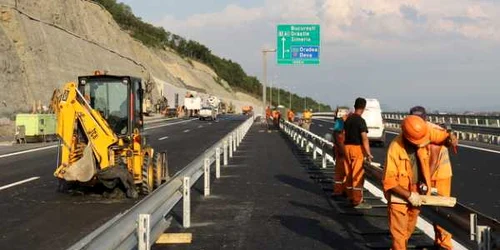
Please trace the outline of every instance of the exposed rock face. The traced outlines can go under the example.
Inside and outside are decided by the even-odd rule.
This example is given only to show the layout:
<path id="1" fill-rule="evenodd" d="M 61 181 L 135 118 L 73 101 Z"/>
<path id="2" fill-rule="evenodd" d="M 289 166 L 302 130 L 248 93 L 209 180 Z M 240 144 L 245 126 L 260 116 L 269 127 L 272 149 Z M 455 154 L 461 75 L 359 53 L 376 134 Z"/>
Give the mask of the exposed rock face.
<path id="1" fill-rule="evenodd" d="M 109 74 L 138 76 L 148 81 L 155 82 L 156 87 L 153 95 L 156 99 L 161 93 L 171 100 L 172 93 L 165 93 L 174 88 L 182 97 L 187 89 L 200 89 L 233 103 L 238 110 L 244 105 L 260 106 L 260 101 L 240 93 L 236 94 L 227 86 L 222 86 L 213 79 L 218 76 L 207 66 L 197 62 L 188 62 L 172 51 L 148 48 L 121 29 L 106 10 L 94 3 L 86 0 L 0 0 L 0 116 L 6 116 L 16 112 L 26 111 L 30 109 L 33 102 L 40 100 L 47 105 L 52 91 L 69 81 L 75 81 L 77 76 L 91 74 L 96 70 L 107 70 Z"/>

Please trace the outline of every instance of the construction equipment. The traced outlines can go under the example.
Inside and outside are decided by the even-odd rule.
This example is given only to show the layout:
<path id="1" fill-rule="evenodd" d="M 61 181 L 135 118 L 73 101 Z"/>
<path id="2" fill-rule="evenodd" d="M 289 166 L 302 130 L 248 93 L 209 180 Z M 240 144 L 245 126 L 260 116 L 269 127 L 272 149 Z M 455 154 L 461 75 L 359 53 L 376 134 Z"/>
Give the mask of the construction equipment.
<path id="1" fill-rule="evenodd" d="M 456 198 L 454 197 L 435 196 L 427 195 L 420 195 L 420 196 L 422 200 L 422 205 L 435 206 L 450 207 L 454 207 L 456 203 Z M 394 195 L 391 195 L 390 199 L 392 203 L 396 203 L 405 204 L 409 203 L 406 200 Z"/>
<path id="2" fill-rule="evenodd" d="M 252 115 L 253 113 L 253 107 L 251 106 L 244 106 L 243 108 L 242 106 L 242 111 L 243 115 Z"/>
<path id="3" fill-rule="evenodd" d="M 141 78 L 126 76 L 117 76 L 96 74 L 92 76 L 84 76 L 78 77 L 78 83 L 70 82 L 64 86 L 57 109 L 57 127 L 56 132 L 60 139 L 59 156 L 57 168 L 53 175 L 61 181 L 60 189 L 64 189 L 67 182 L 83 184 L 92 186 L 99 183 L 110 189 L 120 186 L 124 187 L 127 197 L 134 198 L 138 196 L 136 185 L 140 188 L 141 194 L 148 194 L 168 179 L 168 172 L 165 152 L 159 153 L 147 144 L 143 132 L 143 90 Z"/>

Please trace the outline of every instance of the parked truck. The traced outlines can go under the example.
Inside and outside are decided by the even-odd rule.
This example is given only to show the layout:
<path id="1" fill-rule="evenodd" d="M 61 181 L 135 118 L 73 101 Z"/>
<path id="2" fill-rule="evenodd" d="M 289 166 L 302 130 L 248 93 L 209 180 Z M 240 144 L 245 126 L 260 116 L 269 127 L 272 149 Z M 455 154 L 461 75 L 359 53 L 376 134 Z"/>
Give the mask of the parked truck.
<path id="1" fill-rule="evenodd" d="M 189 117 L 198 116 L 198 112 L 199 112 L 202 106 L 202 101 L 201 97 L 197 97 L 193 94 L 188 92 L 184 100 L 184 105 L 183 105 L 186 111 L 186 115 Z"/>

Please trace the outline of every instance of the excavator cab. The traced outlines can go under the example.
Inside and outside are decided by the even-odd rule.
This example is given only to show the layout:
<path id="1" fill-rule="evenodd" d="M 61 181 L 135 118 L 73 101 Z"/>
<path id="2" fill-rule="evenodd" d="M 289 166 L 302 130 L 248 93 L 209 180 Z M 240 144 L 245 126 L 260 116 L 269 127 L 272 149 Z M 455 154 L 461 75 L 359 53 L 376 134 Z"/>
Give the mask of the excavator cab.
<path id="1" fill-rule="evenodd" d="M 77 83 L 70 82 L 65 85 L 59 96 L 53 97 L 57 118 L 57 133 L 61 141 L 58 165 L 53 175 L 64 182 L 75 182 L 93 185 L 99 182 L 111 189 L 120 186 L 125 188 L 128 197 L 137 197 L 136 186 L 144 194 L 148 194 L 168 179 L 168 172 L 166 152 L 156 152 L 151 146 L 147 145 L 143 131 L 143 114 L 142 109 L 144 92 L 141 79 L 136 77 L 95 74 L 88 76 L 80 76 Z"/>
<path id="2" fill-rule="evenodd" d="M 142 100 L 143 90 L 140 78 L 125 76 L 96 75 L 90 76 L 82 76 L 78 78 L 78 88 L 93 109 L 99 112 L 106 121 L 118 137 L 132 136 L 134 129 L 142 130 Z"/>

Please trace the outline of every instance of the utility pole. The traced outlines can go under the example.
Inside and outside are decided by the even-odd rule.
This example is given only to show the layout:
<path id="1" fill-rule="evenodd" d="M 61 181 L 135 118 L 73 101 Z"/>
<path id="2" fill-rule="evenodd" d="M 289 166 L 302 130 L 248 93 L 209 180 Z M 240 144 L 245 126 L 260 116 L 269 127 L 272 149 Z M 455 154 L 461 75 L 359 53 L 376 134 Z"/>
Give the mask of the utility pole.
<path id="1" fill-rule="evenodd" d="M 270 81 L 270 106 L 272 107 L 273 106 L 272 101 L 272 95 L 273 81 Z"/>
<path id="2" fill-rule="evenodd" d="M 289 95 L 290 93 L 289 98 L 289 108 L 291 111 L 291 101 L 292 93 L 290 90 Z"/>
<path id="3" fill-rule="evenodd" d="M 280 104 L 280 93 L 281 91 L 279 87 L 278 82 L 276 82 L 278 93 L 278 102 L 277 106 L 281 105 Z"/>
<path id="4" fill-rule="evenodd" d="M 276 52 L 276 49 L 264 49 L 262 50 L 263 56 L 263 96 L 262 98 L 264 106 L 263 105 L 262 115 L 266 114 L 265 113 L 266 103 L 266 91 L 267 85 L 266 87 L 267 81 L 267 58 L 266 53 L 272 53 Z"/>

